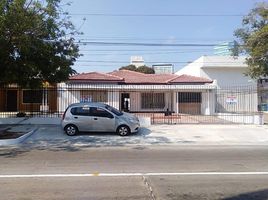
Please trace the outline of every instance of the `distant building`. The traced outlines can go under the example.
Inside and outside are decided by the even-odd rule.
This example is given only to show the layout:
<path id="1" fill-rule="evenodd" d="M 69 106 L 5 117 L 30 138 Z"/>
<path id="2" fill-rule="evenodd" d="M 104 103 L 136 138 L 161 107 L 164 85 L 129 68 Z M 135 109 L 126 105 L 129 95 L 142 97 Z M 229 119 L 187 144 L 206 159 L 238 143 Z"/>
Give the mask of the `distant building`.
<path id="1" fill-rule="evenodd" d="M 140 67 L 145 65 L 144 60 L 142 56 L 131 56 L 130 60 L 130 64 L 133 65 L 137 66 L 135 67 Z"/>
<path id="2" fill-rule="evenodd" d="M 232 55 L 237 56 L 237 54 L 234 50 L 237 45 L 237 42 L 235 41 L 231 41 L 233 42 L 224 42 L 217 44 L 219 45 L 214 46 L 214 55 L 223 56 L 230 56 Z"/>
<path id="3" fill-rule="evenodd" d="M 156 65 L 152 65 L 153 70 L 154 68 L 155 74 L 173 74 L 174 72 L 174 65 L 172 64 L 154 64 Z"/>

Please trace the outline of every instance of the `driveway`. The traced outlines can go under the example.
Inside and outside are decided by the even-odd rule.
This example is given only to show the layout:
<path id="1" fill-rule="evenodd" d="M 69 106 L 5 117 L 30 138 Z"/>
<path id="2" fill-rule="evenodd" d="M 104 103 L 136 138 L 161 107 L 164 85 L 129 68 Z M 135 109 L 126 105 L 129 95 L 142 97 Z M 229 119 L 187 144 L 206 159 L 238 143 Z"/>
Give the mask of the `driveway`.
<path id="1" fill-rule="evenodd" d="M 59 125 L 39 125 L 37 131 L 22 144 L 22 146 L 33 147 L 68 147 L 72 146 L 83 147 L 96 147 L 109 146 L 146 145 L 268 145 L 268 126 L 246 125 L 155 125 L 145 128 L 146 127 L 141 128 L 139 132 L 126 137 L 121 137 L 113 133 L 81 133 L 75 136 L 67 136 L 63 131 Z"/>

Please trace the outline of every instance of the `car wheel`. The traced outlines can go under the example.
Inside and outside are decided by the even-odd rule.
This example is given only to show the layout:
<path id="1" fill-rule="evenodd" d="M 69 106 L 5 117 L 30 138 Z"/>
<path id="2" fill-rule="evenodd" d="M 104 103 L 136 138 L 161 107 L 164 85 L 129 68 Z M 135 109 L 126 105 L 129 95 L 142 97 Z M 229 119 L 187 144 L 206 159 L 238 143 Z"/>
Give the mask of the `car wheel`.
<path id="1" fill-rule="evenodd" d="M 69 124 L 71 125 L 67 125 L 65 128 L 65 131 L 67 135 L 72 136 L 73 136 L 78 133 L 78 129 L 75 125 Z"/>
<path id="2" fill-rule="evenodd" d="M 128 126 L 124 125 L 120 126 L 117 128 L 117 133 L 121 136 L 125 136 L 129 134 L 130 134 L 130 130 Z"/>

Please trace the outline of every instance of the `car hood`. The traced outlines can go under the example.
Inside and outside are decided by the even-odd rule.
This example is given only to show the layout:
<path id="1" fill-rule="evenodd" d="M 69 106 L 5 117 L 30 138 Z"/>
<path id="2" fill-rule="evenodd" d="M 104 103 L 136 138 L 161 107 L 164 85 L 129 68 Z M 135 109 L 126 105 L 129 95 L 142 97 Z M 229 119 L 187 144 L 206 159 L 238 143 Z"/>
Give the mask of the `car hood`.
<path id="1" fill-rule="evenodd" d="M 134 115 L 129 113 L 123 112 L 121 113 L 123 113 L 122 117 L 126 119 L 132 119 L 138 121 L 140 121 L 137 119 L 139 118 Z"/>

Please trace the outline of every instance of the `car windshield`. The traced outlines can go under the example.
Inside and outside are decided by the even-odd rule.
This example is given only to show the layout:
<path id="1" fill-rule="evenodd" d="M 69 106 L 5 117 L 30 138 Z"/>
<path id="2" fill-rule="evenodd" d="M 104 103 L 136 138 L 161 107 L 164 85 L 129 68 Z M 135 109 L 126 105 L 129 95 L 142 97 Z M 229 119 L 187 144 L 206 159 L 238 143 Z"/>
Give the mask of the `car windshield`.
<path id="1" fill-rule="evenodd" d="M 123 114 L 123 113 L 115 108 L 112 107 L 108 105 L 106 105 L 105 108 L 113 113 L 118 116 L 124 115 Z"/>

